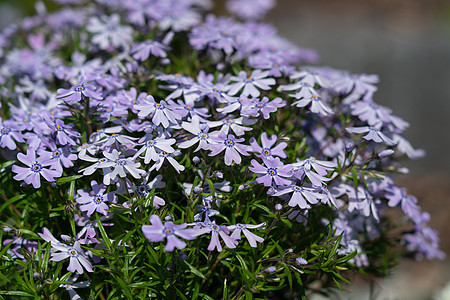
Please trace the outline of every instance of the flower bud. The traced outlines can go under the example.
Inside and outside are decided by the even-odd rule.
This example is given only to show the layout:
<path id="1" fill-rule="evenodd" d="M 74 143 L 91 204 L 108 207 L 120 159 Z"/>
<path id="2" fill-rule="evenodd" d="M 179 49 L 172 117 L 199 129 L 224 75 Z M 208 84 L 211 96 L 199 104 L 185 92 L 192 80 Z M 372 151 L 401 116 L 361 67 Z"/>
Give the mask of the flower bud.
<path id="1" fill-rule="evenodd" d="M 200 162 L 200 158 L 196 156 L 194 156 L 192 160 L 193 163 L 195 164 L 199 164 Z"/>
<path id="2" fill-rule="evenodd" d="M 213 176 L 218 178 L 221 179 L 223 178 L 223 173 L 219 171 L 215 171 L 213 174 Z"/>
<path id="3" fill-rule="evenodd" d="M 378 156 L 380 158 L 384 158 L 389 156 L 394 153 L 394 150 L 390 149 L 386 149 L 388 150 L 385 150 L 379 153 Z"/>
<path id="4" fill-rule="evenodd" d="M 193 191 L 195 192 L 193 193 L 200 194 L 203 190 L 204 189 L 200 186 L 196 186 L 197 187 L 194 187 Z"/>
<path id="5" fill-rule="evenodd" d="M 283 206 L 280 204 L 276 204 L 275 207 L 276 210 L 278 211 L 282 210 Z"/>
<path id="6" fill-rule="evenodd" d="M 299 257 L 297 258 L 296 258 L 295 262 L 299 265 L 305 265 L 309 263 L 304 259 L 305 258 Z"/>
<path id="7" fill-rule="evenodd" d="M 278 269 L 274 266 L 271 266 L 267 268 L 266 267 L 265 272 L 272 273 L 276 271 Z"/>

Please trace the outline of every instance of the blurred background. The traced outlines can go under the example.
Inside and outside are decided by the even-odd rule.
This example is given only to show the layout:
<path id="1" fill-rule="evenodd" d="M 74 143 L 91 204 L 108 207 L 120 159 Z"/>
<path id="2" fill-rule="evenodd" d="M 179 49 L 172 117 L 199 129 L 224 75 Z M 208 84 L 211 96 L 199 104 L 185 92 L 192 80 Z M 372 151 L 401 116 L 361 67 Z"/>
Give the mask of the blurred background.
<path id="1" fill-rule="evenodd" d="M 321 58 L 319 64 L 356 73 L 378 74 L 380 78 L 379 88 L 374 100 L 393 109 L 394 113 L 410 123 L 410 128 L 404 133 L 414 147 L 425 149 L 427 153 L 426 157 L 416 161 L 405 162 L 411 173 L 396 177 L 398 185 L 407 187 L 409 192 L 418 198 L 423 210 L 431 214 L 431 226 L 440 232 L 442 248 L 450 257 L 450 235 L 447 230 L 450 213 L 450 6 L 450 0 L 278 0 L 278 4 L 264 20 L 276 26 L 282 35 L 301 47 L 315 49 Z M 443 261 L 402 261 L 388 278 L 363 282 L 357 281 L 351 286 L 346 287 L 347 292 L 339 299 L 403 299 L 414 300 L 431 299 L 450 282 L 450 258 Z M 33 13 L 34 0 L 0 0 L 0 28 Z M 223 11 L 223 0 L 217 2 L 218 10 Z"/>

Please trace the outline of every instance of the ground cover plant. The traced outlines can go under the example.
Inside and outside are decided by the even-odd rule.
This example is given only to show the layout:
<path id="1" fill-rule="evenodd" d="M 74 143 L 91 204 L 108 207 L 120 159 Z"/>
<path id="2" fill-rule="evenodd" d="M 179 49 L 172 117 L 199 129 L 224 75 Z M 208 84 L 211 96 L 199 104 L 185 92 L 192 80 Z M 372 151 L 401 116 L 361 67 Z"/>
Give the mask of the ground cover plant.
<path id="1" fill-rule="evenodd" d="M 442 259 L 437 232 L 427 226 L 430 215 L 420 209 L 417 199 L 394 183 L 393 175 L 406 172 L 400 161 L 422 157 L 424 151 L 414 149 L 402 134 L 409 124 L 375 101 L 377 75 L 357 74 L 318 65 L 318 56 L 313 50 L 300 48 L 281 37 L 273 26 L 259 21 L 274 4 L 273 0 L 229 0 L 225 6 L 235 17 L 210 14 L 212 2 L 205 0 L 54 0 L 60 8 L 50 13 L 41 2 L 36 5 L 37 14 L 5 28 L 0 35 L 0 87 L 1 107 L 0 130 L 0 227 L 0 298 L 12 296 L 49 299 L 150 299 L 271 299 L 273 295 L 304 298 L 315 292 L 325 294 L 341 288 L 347 272 L 384 276 L 395 264 L 397 258 L 405 256 L 429 259 Z"/>

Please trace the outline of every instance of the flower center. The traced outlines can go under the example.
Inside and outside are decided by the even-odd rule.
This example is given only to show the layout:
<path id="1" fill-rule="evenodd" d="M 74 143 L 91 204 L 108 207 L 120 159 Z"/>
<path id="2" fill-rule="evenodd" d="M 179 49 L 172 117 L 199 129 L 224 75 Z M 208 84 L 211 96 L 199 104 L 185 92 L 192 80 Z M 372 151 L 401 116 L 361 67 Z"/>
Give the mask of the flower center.
<path id="1" fill-rule="evenodd" d="M 228 147 L 234 147 L 235 143 L 234 141 L 230 139 L 226 139 L 224 142 L 225 146 Z"/>
<path id="2" fill-rule="evenodd" d="M 55 150 L 53 153 L 53 158 L 59 157 L 61 154 L 60 150 L 58 149 L 59 150 Z"/>
<path id="3" fill-rule="evenodd" d="M 40 163 L 36 161 L 31 167 L 31 171 L 38 173 L 39 172 L 42 170 L 42 167 Z"/>
<path id="4" fill-rule="evenodd" d="M 277 174 L 277 170 L 274 168 L 268 168 L 267 172 L 268 174 L 268 175 L 272 176 L 276 176 Z"/>
<path id="5" fill-rule="evenodd" d="M 160 104 L 161 103 L 156 103 L 154 107 L 159 110 L 163 110 L 164 109 L 164 105 Z"/>
<path id="6" fill-rule="evenodd" d="M 267 148 L 263 148 L 262 151 L 263 156 L 266 157 L 271 156 L 271 150 Z"/>
<path id="7" fill-rule="evenodd" d="M 79 255 L 77 250 L 72 248 L 68 250 L 68 254 L 72 257 L 78 257 Z"/>
<path id="8" fill-rule="evenodd" d="M 95 195 L 93 198 L 93 200 L 95 204 L 99 204 L 103 202 L 103 196 L 101 195 Z"/>
<path id="9" fill-rule="evenodd" d="M 166 228 L 168 227 L 164 228 L 164 234 L 167 235 L 173 235 L 173 229 L 171 228 Z"/>
<path id="10" fill-rule="evenodd" d="M 6 127 L 5 127 L 1 129 L 1 135 L 7 135 L 10 131 L 10 129 Z"/>
<path id="11" fill-rule="evenodd" d="M 208 136 L 206 133 L 202 132 L 198 134 L 198 138 L 201 140 L 205 140 L 209 137 Z"/>

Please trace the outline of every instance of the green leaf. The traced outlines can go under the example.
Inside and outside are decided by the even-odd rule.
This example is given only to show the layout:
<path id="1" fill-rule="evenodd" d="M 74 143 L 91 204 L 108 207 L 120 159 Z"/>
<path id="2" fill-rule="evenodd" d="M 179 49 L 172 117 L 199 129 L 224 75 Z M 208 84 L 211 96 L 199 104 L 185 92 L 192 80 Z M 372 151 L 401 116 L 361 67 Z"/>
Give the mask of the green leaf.
<path id="1" fill-rule="evenodd" d="M 71 181 L 70 184 L 68 198 L 71 201 L 73 201 L 75 192 L 75 181 Z"/>
<path id="2" fill-rule="evenodd" d="M 51 250 L 51 243 L 48 243 L 45 251 L 43 260 L 41 262 L 41 268 L 44 272 L 45 273 L 47 272 L 48 266 Z"/>
<path id="3" fill-rule="evenodd" d="M 197 276 L 203 279 L 207 279 L 206 278 L 201 272 L 196 269 L 190 264 L 186 261 L 183 261 L 185 265 L 189 268 L 190 272 L 191 272 Z"/>
<path id="4" fill-rule="evenodd" d="M 24 198 L 27 195 L 23 194 L 22 195 L 18 195 L 13 197 L 3 204 L 0 208 L 0 212 L 1 212 L 7 207 L 13 203 Z"/>
<path id="5" fill-rule="evenodd" d="M 16 161 L 14 160 L 10 160 L 12 161 L 7 161 L 0 164 L 0 170 L 6 168 L 11 165 L 15 163 Z"/>
<path id="6" fill-rule="evenodd" d="M 239 261 L 240 264 L 244 270 L 248 271 L 248 267 L 245 261 L 239 253 L 233 251 L 233 252 Z"/>
<path id="7" fill-rule="evenodd" d="M 111 242 L 102 224 L 98 213 L 96 213 L 96 218 L 99 230 L 105 245 L 107 249 L 112 249 L 111 246 Z"/>
<path id="8" fill-rule="evenodd" d="M 64 177 L 57 179 L 56 183 L 59 185 L 61 185 L 68 182 L 72 182 L 80 178 L 84 177 L 84 175 L 83 175 L 79 174 L 81 175 L 76 175 L 65 177 Z"/>
<path id="9" fill-rule="evenodd" d="M 336 240 L 336 241 L 331 250 L 328 256 L 328 259 L 331 259 L 332 256 L 335 255 L 336 252 L 340 244 L 340 240 L 341 240 L 343 233 L 341 233 Z"/>
<path id="10" fill-rule="evenodd" d="M 16 296 L 20 296 L 33 297 L 34 295 L 27 292 L 21 291 L 0 291 L 0 295 L 5 295 Z"/>
<path id="11" fill-rule="evenodd" d="M 342 291 L 343 291 L 343 289 L 341 285 L 338 280 L 334 277 L 333 276 L 333 280 L 338 288 Z"/>
<path id="12" fill-rule="evenodd" d="M 211 193 L 211 195 L 215 195 L 215 189 L 213 183 L 210 179 L 206 179 L 207 182 L 209 186 Z"/>

